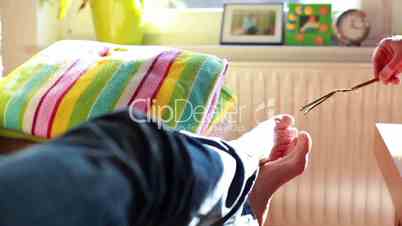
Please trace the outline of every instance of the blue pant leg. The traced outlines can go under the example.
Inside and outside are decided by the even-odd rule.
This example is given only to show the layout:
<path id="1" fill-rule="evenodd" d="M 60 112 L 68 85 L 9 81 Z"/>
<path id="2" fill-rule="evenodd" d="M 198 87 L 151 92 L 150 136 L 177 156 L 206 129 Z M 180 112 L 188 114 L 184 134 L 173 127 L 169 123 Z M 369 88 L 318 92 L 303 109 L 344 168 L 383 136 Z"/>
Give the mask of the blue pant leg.
<path id="1" fill-rule="evenodd" d="M 29 226 L 33 225 L 50 226 L 58 226 L 119 225 L 128 225 L 127 209 L 130 209 L 132 194 L 129 182 L 116 166 L 112 165 L 109 161 L 99 161 L 95 158 L 86 157 L 87 148 L 78 146 L 63 146 L 50 144 L 37 146 L 20 154 L 4 158 L 0 162 L 0 226 Z"/>
<path id="2" fill-rule="evenodd" d="M 128 113 L 123 111 L 99 118 L 85 124 L 53 142 L 35 146 L 21 153 L 0 159 L 0 226 L 26 226 L 30 225 L 53 226 L 87 226 L 92 225 L 141 226 L 154 225 L 175 226 L 186 225 L 214 186 L 220 175 L 222 169 L 220 160 L 213 152 L 191 138 L 173 131 L 161 129 L 152 122 L 137 123 L 130 120 Z"/>

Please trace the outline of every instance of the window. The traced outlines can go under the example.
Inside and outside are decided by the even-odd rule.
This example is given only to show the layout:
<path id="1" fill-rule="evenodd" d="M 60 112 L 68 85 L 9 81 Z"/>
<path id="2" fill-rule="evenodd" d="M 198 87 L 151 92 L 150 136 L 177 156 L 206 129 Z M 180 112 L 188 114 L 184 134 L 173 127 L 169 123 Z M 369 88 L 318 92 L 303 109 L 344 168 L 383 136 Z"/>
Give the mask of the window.
<path id="1" fill-rule="evenodd" d="M 336 11 L 352 8 L 360 8 L 360 4 L 361 0 L 351 0 L 347 1 L 333 0 L 252 0 L 254 1 L 246 0 L 153 0 L 156 4 L 162 7 L 167 8 L 221 8 L 224 3 L 245 3 L 249 2 L 262 3 L 276 2 L 297 3 L 299 2 L 304 3 L 331 3 Z"/>
<path id="2" fill-rule="evenodd" d="M 223 6 L 223 0 L 168 0 L 168 7 L 171 8 L 219 8 Z"/>

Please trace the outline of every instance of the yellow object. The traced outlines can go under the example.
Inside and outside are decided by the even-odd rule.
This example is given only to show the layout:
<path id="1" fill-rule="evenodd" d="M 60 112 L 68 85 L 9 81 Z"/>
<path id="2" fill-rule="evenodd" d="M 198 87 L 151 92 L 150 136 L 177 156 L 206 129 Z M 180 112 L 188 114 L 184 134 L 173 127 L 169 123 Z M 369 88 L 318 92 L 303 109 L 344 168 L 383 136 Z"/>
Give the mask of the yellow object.
<path id="1" fill-rule="evenodd" d="M 162 118 L 163 112 L 168 109 L 160 106 L 169 106 L 169 103 L 176 88 L 175 84 L 180 78 L 180 77 L 185 69 L 185 63 L 189 61 L 191 56 L 187 55 L 184 54 L 176 58 L 176 62 L 171 66 L 169 73 L 169 77 L 166 78 L 164 83 L 162 85 L 155 99 L 155 103 L 152 105 L 153 113 L 155 113 L 154 117 L 157 118 Z"/>
<path id="2" fill-rule="evenodd" d="M 296 30 L 296 24 L 287 24 L 288 31 L 289 30 L 293 30 L 291 31 Z"/>
<path id="3" fill-rule="evenodd" d="M 308 15 L 312 15 L 314 10 L 313 9 L 311 6 L 307 6 L 305 9 L 305 14 Z"/>
<path id="4" fill-rule="evenodd" d="M 143 13 L 144 9 L 142 0 L 90 0 L 90 4 L 92 12 L 93 21 L 95 28 L 97 40 L 119 44 L 141 44 L 143 39 Z"/>
<path id="5" fill-rule="evenodd" d="M 291 21 L 296 21 L 297 20 L 297 16 L 291 13 L 288 15 L 288 19 Z"/>
<path id="6" fill-rule="evenodd" d="M 56 114 L 52 128 L 52 133 L 51 135 L 55 137 L 61 134 L 67 130 L 69 125 L 71 114 L 72 116 L 74 109 L 70 106 L 75 106 L 82 94 L 95 79 L 95 77 L 99 72 L 103 68 L 98 66 L 101 64 L 97 64 L 98 67 L 94 67 L 89 70 L 76 82 L 74 91 L 68 93 L 60 104 Z"/>
<path id="7" fill-rule="evenodd" d="M 59 20 L 63 20 L 66 16 L 71 6 L 72 2 L 72 0 L 60 0 L 60 5 L 58 17 Z"/>
<path id="8" fill-rule="evenodd" d="M 297 14 L 298 15 L 304 14 L 303 13 L 303 7 L 299 5 L 300 6 L 296 6 L 295 11 Z"/>

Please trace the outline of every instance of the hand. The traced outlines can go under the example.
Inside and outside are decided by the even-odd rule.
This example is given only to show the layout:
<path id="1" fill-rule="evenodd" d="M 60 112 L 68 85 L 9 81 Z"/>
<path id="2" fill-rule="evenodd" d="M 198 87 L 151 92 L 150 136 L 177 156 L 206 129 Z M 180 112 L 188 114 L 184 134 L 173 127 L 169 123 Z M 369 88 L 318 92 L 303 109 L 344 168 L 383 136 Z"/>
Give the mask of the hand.
<path id="1" fill-rule="evenodd" d="M 383 39 L 378 46 L 374 52 L 373 57 L 373 61 L 374 71 L 375 77 L 380 79 L 384 84 L 400 84 L 400 74 L 402 71 L 402 36 L 395 36 Z"/>

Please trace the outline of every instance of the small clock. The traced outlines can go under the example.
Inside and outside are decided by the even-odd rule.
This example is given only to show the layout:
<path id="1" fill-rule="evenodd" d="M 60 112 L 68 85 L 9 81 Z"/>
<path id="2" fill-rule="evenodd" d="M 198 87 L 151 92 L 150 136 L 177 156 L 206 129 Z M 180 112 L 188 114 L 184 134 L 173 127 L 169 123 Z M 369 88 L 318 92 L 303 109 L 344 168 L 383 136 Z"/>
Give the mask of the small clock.
<path id="1" fill-rule="evenodd" d="M 351 46 L 360 46 L 362 43 L 368 36 L 370 30 L 370 26 L 367 18 L 367 14 L 363 11 L 355 9 L 352 9 L 345 11 L 338 16 L 335 20 L 334 27 L 336 35 L 339 41 L 343 44 Z"/>

